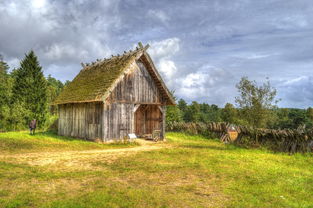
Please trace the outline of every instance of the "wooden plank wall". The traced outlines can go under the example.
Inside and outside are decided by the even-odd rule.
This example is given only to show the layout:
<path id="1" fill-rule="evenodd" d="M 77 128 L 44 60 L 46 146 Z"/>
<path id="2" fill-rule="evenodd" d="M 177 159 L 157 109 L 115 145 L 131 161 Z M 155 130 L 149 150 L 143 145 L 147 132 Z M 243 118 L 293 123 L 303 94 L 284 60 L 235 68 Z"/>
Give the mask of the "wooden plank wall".
<path id="1" fill-rule="evenodd" d="M 134 127 L 133 123 L 134 115 L 133 110 L 134 106 L 133 104 L 121 103 L 111 103 L 113 104 L 106 105 L 104 111 L 104 126 L 103 137 L 104 141 L 118 140 L 122 139 L 130 133 L 134 132 Z"/>
<path id="2" fill-rule="evenodd" d="M 143 123 L 140 124 L 145 128 L 144 133 L 151 133 L 155 129 L 161 129 L 163 125 L 160 121 L 162 117 L 157 105 L 162 105 L 162 96 L 155 82 L 142 62 L 137 61 L 137 67 L 130 73 L 125 75 L 123 79 L 118 83 L 108 98 L 104 108 L 103 117 L 103 122 L 104 126 L 103 131 L 103 139 L 106 141 L 121 139 L 131 133 L 135 133 L 135 122 L 138 126 L 139 122 L 136 123 L 134 117 L 135 117 L 134 108 L 135 104 L 149 105 L 147 109 L 149 111 L 145 115 L 146 117 Z M 141 129 L 139 133 L 142 133 Z"/>
<path id="3" fill-rule="evenodd" d="M 151 76 L 142 62 L 137 61 L 137 66 L 132 73 L 126 75 L 123 80 L 119 82 L 110 95 L 108 99 L 110 103 L 118 102 L 125 103 L 142 103 L 161 104 L 162 100 L 161 94 L 155 82 Z"/>
<path id="4" fill-rule="evenodd" d="M 96 138 L 103 138 L 102 132 L 103 122 L 102 115 L 103 117 L 103 103 L 99 102 L 95 102 L 91 103 L 86 103 L 68 104 L 58 105 L 59 111 L 58 133 L 59 135 L 75 137 L 92 140 Z"/>

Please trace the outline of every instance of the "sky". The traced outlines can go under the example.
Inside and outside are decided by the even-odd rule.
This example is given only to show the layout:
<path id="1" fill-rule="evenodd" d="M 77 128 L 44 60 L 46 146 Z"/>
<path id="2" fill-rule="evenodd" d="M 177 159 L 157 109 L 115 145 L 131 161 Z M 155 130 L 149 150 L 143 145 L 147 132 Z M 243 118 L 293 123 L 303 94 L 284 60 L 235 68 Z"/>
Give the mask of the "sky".
<path id="1" fill-rule="evenodd" d="M 72 80 L 81 70 L 81 62 L 91 62 L 99 58 L 109 57 L 113 54 L 121 54 L 126 50 L 132 49 L 140 42 L 151 45 L 148 51 L 169 89 L 175 91 L 176 98 L 182 98 L 189 102 L 194 101 L 216 104 L 222 107 L 228 102 L 234 103 L 234 97 L 238 94 L 235 85 L 239 82 L 241 77 L 246 76 L 251 80 L 255 80 L 260 84 L 269 79 L 273 87 L 277 88 L 277 98 L 282 100 L 277 104 L 282 107 L 306 108 L 313 105 L 313 0 L 305 0 L 170 0 L 78 0 L 74 1 L 66 0 L 0 0 L 0 53 L 11 68 L 18 67 L 20 61 L 29 50 L 34 50 L 38 57 L 46 76 L 50 74 L 61 81 Z"/>

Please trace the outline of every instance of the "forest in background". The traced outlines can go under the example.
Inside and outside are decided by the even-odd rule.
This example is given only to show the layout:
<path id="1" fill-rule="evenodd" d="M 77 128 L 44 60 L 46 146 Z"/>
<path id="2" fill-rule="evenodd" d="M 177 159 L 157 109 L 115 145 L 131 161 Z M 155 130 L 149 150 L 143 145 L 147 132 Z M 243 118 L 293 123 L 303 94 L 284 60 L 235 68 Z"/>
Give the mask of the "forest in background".
<path id="1" fill-rule="evenodd" d="M 178 122 L 195 122 L 193 123 L 201 122 L 205 123 L 214 122 L 227 122 L 233 124 L 247 126 L 253 126 L 251 120 L 256 118 L 245 114 L 244 110 L 237 108 L 231 103 L 227 103 L 223 108 L 219 108 L 216 104 L 199 103 L 194 101 L 190 104 L 186 103 L 186 101 L 180 98 L 177 102 L 177 106 L 169 106 L 167 112 L 167 123 Z M 262 124 L 254 126 L 258 128 L 281 129 L 295 129 L 299 127 L 312 128 L 313 122 L 313 110 L 311 107 L 307 109 L 289 108 L 282 108 L 274 107 L 276 108 L 270 109 L 264 120 Z"/>
<path id="2" fill-rule="evenodd" d="M 293 129 L 300 128 L 311 128 L 313 124 L 313 109 L 279 108 L 276 104 L 280 101 L 276 99 L 276 89 L 271 86 L 269 81 L 259 86 L 255 81 L 250 81 L 247 77 L 243 77 L 236 86 L 239 96 L 234 98 L 236 104 L 227 103 L 222 109 L 215 104 L 199 103 L 195 100 L 189 104 L 183 99 L 179 99 L 176 106 L 169 106 L 167 109 L 167 124 L 175 122 L 200 122 L 204 123 L 215 122 L 226 122 L 238 125 L 252 126 L 258 128 L 284 129 L 287 128 Z M 0 131 L 14 131 L 27 129 L 29 121 L 33 119 L 37 119 L 40 128 L 46 129 L 56 121 L 57 117 L 57 109 L 51 106 L 52 102 L 69 82 L 63 83 L 49 75 L 45 77 L 37 56 L 35 55 L 34 51 L 30 51 L 20 63 L 18 68 L 10 70 L 8 65 L 0 55 Z"/>
<path id="3" fill-rule="evenodd" d="M 50 75 L 46 77 L 44 76 L 42 67 L 40 65 L 38 58 L 32 50 L 26 54 L 23 60 L 20 61 L 20 67 L 10 70 L 8 64 L 4 61 L 2 56 L 0 54 L 0 131 L 15 131 L 27 129 L 31 119 L 37 119 L 38 128 L 46 129 L 55 122 L 57 118 L 56 113 L 56 109 L 50 106 L 53 100 L 58 96 L 61 91 L 69 82 L 62 83 L 61 81 L 54 78 Z"/>

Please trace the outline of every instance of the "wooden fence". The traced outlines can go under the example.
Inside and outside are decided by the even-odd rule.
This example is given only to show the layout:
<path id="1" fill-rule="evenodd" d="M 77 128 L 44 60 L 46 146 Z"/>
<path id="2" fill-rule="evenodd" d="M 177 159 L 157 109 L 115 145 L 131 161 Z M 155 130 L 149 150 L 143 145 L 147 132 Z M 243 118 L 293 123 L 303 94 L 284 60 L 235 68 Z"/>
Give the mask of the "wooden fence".
<path id="1" fill-rule="evenodd" d="M 218 135 L 223 142 L 231 142 L 228 132 L 231 126 L 238 132 L 238 138 L 233 142 L 236 144 L 242 144 L 247 141 L 251 144 L 255 144 L 269 147 L 275 151 L 279 151 L 292 153 L 301 152 L 301 153 L 313 151 L 313 129 L 289 129 L 277 130 L 271 129 L 255 128 L 244 126 L 237 126 L 222 122 L 218 123 L 213 122 L 209 123 L 191 123 L 176 122 L 168 124 L 167 129 L 171 131 L 181 131 L 189 133 L 196 134 L 209 135 L 210 133 L 214 133 Z"/>

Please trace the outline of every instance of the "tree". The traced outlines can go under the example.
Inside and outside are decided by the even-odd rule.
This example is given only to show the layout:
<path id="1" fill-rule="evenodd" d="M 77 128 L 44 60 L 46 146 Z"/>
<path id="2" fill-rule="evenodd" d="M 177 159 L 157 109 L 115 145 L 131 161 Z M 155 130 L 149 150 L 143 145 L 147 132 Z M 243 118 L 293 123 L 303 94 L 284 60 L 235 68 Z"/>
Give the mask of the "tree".
<path id="1" fill-rule="evenodd" d="M 8 70 L 9 68 L 7 64 L 7 63 L 4 62 L 1 55 L 0 56 L 0 130 L 4 130 L 8 128 L 8 119 L 10 116 L 10 98 L 11 86 L 10 75 L 8 74 Z"/>
<path id="2" fill-rule="evenodd" d="M 234 105 L 230 103 L 226 103 L 224 108 L 222 110 L 221 116 L 223 121 L 226 122 L 233 124 L 239 124 L 237 123 L 238 115 L 238 111 L 234 106 Z"/>
<path id="3" fill-rule="evenodd" d="M 300 126 L 305 126 L 309 124 L 310 122 L 309 118 L 308 118 L 306 110 L 302 109 L 290 109 L 288 117 L 289 117 L 290 124 L 289 128 L 294 128 L 294 129 L 299 127 Z"/>
<path id="4" fill-rule="evenodd" d="M 181 116 L 184 122 L 185 121 L 186 123 L 186 114 L 188 107 L 187 102 L 186 104 L 185 100 L 181 99 L 178 101 L 178 105 L 177 105 L 181 113 Z"/>
<path id="5" fill-rule="evenodd" d="M 166 109 L 166 122 L 168 123 L 177 122 L 181 122 L 182 120 L 181 112 L 179 108 L 175 105 L 176 106 L 167 106 Z"/>
<path id="6" fill-rule="evenodd" d="M 206 123 L 210 121 L 211 121 L 210 112 L 210 105 L 206 103 L 202 103 L 201 105 L 200 103 L 200 121 Z"/>
<path id="7" fill-rule="evenodd" d="M 196 122 L 200 121 L 201 112 L 200 111 L 200 106 L 198 102 L 194 101 L 193 101 L 191 105 L 189 106 L 188 107 L 184 117 L 184 120 L 187 122 Z"/>
<path id="8" fill-rule="evenodd" d="M 13 95 L 12 100 L 13 104 L 17 105 L 21 109 L 25 109 L 24 125 L 32 119 L 37 119 L 39 128 L 44 125 L 47 115 L 47 82 L 43 74 L 42 69 L 40 65 L 37 57 L 34 52 L 35 51 L 30 51 L 20 63 L 20 67 L 15 72 L 15 79 L 13 87 Z M 29 114 L 25 112 L 31 112 Z"/>
<path id="9" fill-rule="evenodd" d="M 242 77 L 240 82 L 236 86 L 239 93 L 239 97 L 236 97 L 235 100 L 242 113 L 242 118 L 246 120 L 251 126 L 256 127 L 266 127 L 268 122 L 271 120 L 271 114 L 270 110 L 273 109 L 279 100 L 275 100 L 276 94 L 276 89 L 272 87 L 268 80 L 260 86 L 257 85 L 256 81 L 251 81 L 246 77 Z"/>
<path id="10" fill-rule="evenodd" d="M 182 120 L 182 115 L 181 111 L 177 105 L 173 105 L 175 106 L 167 106 L 166 109 L 166 123 L 168 124 L 174 122 L 181 122 Z M 178 99 L 174 96 L 175 91 L 171 91 L 171 93 L 175 101 Z"/>
<path id="11" fill-rule="evenodd" d="M 47 100 L 50 105 L 56 98 L 60 93 L 62 90 L 64 86 L 62 82 L 61 81 L 54 78 L 49 74 L 47 78 Z"/>
<path id="12" fill-rule="evenodd" d="M 310 120 L 312 124 L 313 122 L 313 108 L 309 107 L 307 110 L 307 116 Z"/>

